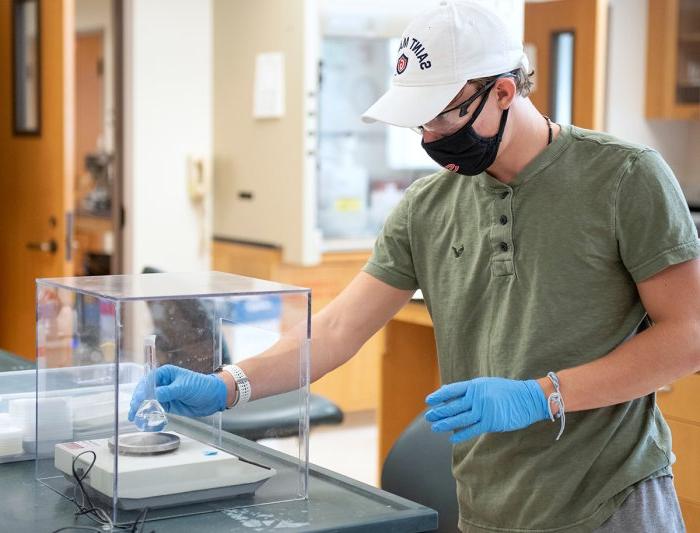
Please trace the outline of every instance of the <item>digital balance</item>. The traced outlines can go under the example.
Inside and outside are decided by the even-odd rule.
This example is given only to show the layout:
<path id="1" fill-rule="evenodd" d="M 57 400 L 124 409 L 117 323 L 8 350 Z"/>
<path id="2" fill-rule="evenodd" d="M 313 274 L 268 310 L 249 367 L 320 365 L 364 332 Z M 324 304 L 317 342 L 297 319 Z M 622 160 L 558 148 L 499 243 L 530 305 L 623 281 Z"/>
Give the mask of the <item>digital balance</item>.
<path id="1" fill-rule="evenodd" d="M 267 480 L 277 473 L 274 469 L 255 464 L 222 450 L 175 432 L 139 433 L 124 434 L 119 437 L 118 496 L 118 507 L 126 510 L 174 506 L 233 497 L 253 493 Z M 111 501 L 114 493 L 115 478 L 114 474 L 115 458 L 114 439 L 110 438 L 63 443 L 55 445 L 55 465 L 69 480 L 74 480 L 73 469 L 74 459 L 76 473 L 81 476 L 88 471 L 82 482 L 85 487 L 95 493 L 98 498 Z"/>

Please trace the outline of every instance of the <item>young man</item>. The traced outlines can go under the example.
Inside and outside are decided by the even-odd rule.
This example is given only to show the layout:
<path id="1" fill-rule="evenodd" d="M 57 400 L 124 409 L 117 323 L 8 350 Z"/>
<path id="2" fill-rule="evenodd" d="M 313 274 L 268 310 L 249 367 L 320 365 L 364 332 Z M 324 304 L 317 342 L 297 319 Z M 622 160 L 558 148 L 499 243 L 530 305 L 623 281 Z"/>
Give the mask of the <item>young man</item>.
<path id="1" fill-rule="evenodd" d="M 700 368 L 700 246 L 683 195 L 670 169 L 655 151 L 604 134 L 549 122 L 527 98 L 530 84 L 524 51 L 497 16 L 478 4 L 449 2 L 423 14 L 408 27 L 400 43 L 392 88 L 366 112 L 365 119 L 419 129 L 423 149 L 446 170 L 414 182 L 388 219 L 366 267 L 336 299 L 313 318 L 313 380 L 345 362 L 421 288 L 434 323 L 443 387 L 428 397 L 428 419 L 435 431 L 451 431 L 462 532 L 681 532 L 684 528 L 671 478 L 671 433 L 655 404 L 654 390 Z M 240 396 L 256 398 L 295 388 L 296 356 L 282 344 L 228 372 L 207 376 L 172 367 L 162 368 L 157 396 L 169 409 L 199 416 L 227 406 Z M 636 335 L 648 314 L 654 325 Z"/>

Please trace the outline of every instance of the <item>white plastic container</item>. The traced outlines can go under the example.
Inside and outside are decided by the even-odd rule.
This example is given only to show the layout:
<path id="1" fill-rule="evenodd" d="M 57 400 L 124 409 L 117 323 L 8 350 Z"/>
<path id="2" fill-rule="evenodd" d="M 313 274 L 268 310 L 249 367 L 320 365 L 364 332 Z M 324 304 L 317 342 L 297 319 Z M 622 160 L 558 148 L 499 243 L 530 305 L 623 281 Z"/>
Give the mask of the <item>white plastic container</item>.
<path id="1" fill-rule="evenodd" d="M 5 462 L 3 459 L 7 460 L 14 457 L 23 455 L 24 453 L 22 444 L 24 432 L 20 423 L 7 413 L 0 413 L 0 462 Z"/>
<path id="2" fill-rule="evenodd" d="M 94 438 L 113 431 L 115 406 L 114 399 L 114 387 L 109 385 L 116 370 L 114 364 L 96 364 L 84 366 L 42 369 L 40 387 L 42 391 L 40 410 L 47 415 L 46 440 L 39 448 L 41 453 L 50 453 L 55 439 L 65 440 Z M 35 459 L 36 443 L 35 433 L 36 389 L 37 372 L 33 369 L 0 373 L 0 426 L 12 423 L 21 432 L 20 452 L 15 454 L 0 454 L 0 463 Z M 119 403 L 120 422 L 126 423 L 130 398 L 137 383 L 143 373 L 142 365 L 134 363 L 123 363 L 119 365 L 120 383 Z M 15 438 L 16 432 L 8 430 L 8 438 Z M 2 446 L 2 428 L 0 427 L 0 449 Z"/>

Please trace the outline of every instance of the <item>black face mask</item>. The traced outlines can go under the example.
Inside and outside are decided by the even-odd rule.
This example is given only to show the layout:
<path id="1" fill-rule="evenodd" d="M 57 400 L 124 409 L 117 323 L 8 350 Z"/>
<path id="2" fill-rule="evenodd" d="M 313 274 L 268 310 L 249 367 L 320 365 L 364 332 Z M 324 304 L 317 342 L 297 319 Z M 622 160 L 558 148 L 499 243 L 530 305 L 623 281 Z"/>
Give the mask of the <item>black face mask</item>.
<path id="1" fill-rule="evenodd" d="M 482 96 L 480 103 L 470 119 L 461 129 L 450 135 L 432 142 L 420 142 L 426 152 L 435 162 L 449 170 L 463 175 L 472 176 L 480 174 L 493 164 L 496 158 L 501 140 L 504 132 L 508 114 L 508 108 L 502 112 L 498 133 L 492 137 L 483 137 L 476 133 L 472 126 L 486 104 L 491 88 Z"/>

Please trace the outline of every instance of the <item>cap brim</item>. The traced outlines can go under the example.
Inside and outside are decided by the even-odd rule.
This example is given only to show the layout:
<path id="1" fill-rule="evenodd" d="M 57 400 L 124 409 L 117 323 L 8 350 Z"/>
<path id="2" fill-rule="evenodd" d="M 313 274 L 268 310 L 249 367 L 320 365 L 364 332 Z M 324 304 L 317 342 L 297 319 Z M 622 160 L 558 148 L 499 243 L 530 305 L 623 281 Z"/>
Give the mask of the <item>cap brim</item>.
<path id="1" fill-rule="evenodd" d="M 416 127 L 426 123 L 436 117 L 460 91 L 467 81 L 443 85 L 419 86 L 406 86 L 394 85 L 367 110 L 362 116 L 363 121 L 369 123 L 378 121 L 401 127 Z"/>

